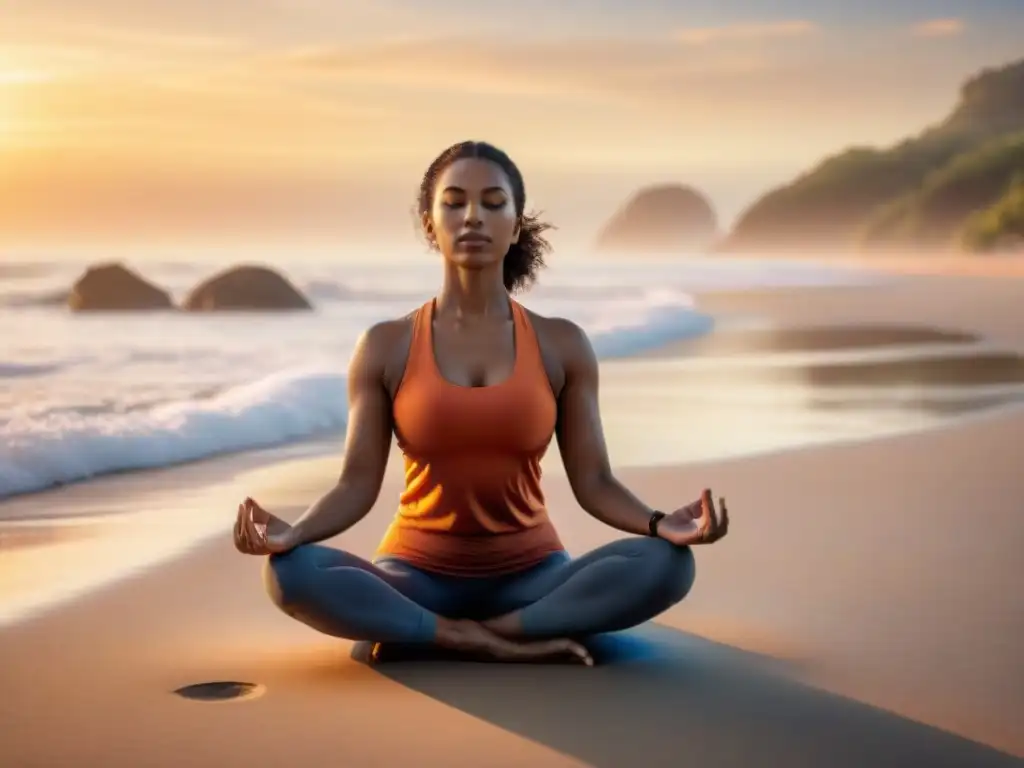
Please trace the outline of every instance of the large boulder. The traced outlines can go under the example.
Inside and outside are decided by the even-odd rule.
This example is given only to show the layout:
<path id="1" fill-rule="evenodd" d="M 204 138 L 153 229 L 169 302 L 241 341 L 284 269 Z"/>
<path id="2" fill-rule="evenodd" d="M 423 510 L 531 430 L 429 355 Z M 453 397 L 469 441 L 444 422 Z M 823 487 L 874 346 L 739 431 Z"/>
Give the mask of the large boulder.
<path id="1" fill-rule="evenodd" d="M 312 306 L 308 299 L 285 277 L 269 268 L 247 265 L 242 265 L 227 269 L 205 280 L 193 289 L 184 300 L 182 308 L 193 312 L 216 311 L 256 311 L 311 310 Z"/>
<path id="2" fill-rule="evenodd" d="M 90 266 L 75 282 L 67 295 L 67 306 L 74 312 L 95 311 L 140 311 L 173 309 L 173 302 L 168 292 L 154 285 L 120 263 L 112 262 Z"/>
<path id="3" fill-rule="evenodd" d="M 613 216 L 598 235 L 596 246 L 597 251 L 642 252 L 679 252 L 706 249 L 716 238 L 718 231 L 717 217 L 709 202 L 702 194 L 690 187 L 682 185 L 658 185 L 642 189 L 633 195 Z"/>

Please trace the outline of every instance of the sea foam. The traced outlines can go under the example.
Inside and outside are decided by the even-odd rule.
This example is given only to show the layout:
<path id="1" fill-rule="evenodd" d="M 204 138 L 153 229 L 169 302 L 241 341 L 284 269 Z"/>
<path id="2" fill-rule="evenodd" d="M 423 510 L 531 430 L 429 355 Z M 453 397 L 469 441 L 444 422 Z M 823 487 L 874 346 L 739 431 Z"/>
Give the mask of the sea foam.
<path id="1" fill-rule="evenodd" d="M 335 360 L 288 366 L 248 383 L 229 387 L 208 397 L 177 400 L 127 412 L 102 413 L 60 409 L 42 415 L 14 416 L 0 425 L 0 497 L 29 492 L 114 472 L 161 467 L 232 452 L 268 448 L 342 431 L 347 423 L 346 378 L 343 363 Z M 708 332 L 713 326 L 712 318 L 693 309 L 690 295 L 669 289 L 655 289 L 601 304 L 602 309 L 581 321 L 599 358 L 627 356 L 671 341 Z M 42 367 L 0 365 L 0 376 L 22 376 L 45 373 Z"/>

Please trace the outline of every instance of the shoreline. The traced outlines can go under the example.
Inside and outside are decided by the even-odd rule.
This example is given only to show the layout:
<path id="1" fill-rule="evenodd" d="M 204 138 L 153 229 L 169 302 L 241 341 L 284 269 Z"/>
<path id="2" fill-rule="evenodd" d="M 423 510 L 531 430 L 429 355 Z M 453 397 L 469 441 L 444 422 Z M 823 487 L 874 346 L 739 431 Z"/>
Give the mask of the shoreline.
<path id="1" fill-rule="evenodd" d="M 886 385 L 869 380 L 868 369 L 894 369 L 898 379 L 900 367 L 918 367 L 925 362 L 955 378 L 946 383 L 976 391 L 979 399 L 996 396 L 982 394 L 985 387 L 1004 388 L 1007 401 L 1024 397 L 1024 345 L 1015 350 L 988 336 L 936 324 L 864 323 L 847 319 L 824 325 L 810 324 L 799 318 L 780 325 L 772 324 L 743 329 L 715 328 L 698 337 L 687 336 L 624 356 L 612 356 L 601 360 L 603 390 L 622 366 L 647 365 L 654 361 L 683 364 L 688 377 L 710 377 L 707 384 L 714 386 L 716 378 L 755 373 L 770 387 L 772 375 L 786 376 L 790 363 L 796 363 L 804 376 L 817 376 L 819 371 L 842 371 L 853 365 L 860 368 L 847 376 L 851 383 L 871 387 Z M 345 436 L 342 428 L 268 446 L 220 452 L 162 465 L 116 470 L 0 497 L 0 524 L 21 518 L 9 510 L 21 502 L 84 487 L 102 488 L 104 484 L 122 482 L 128 491 L 151 477 L 159 483 L 161 472 L 189 471 L 191 480 L 215 479 L 224 473 L 276 464 L 299 455 L 318 457 L 334 453 Z M 698 306 L 707 307 L 711 314 L 734 312 L 751 304 L 775 304 L 781 294 L 810 296 L 825 291 L 850 289 L 844 286 L 837 288 L 768 289 L 742 292 L 697 294 Z M 974 406 L 984 410 L 1003 405 Z M 1016 370 L 1011 379 L 1001 374 Z M 933 382 L 926 386 L 939 391 Z"/>
<path id="2" fill-rule="evenodd" d="M 861 280 L 833 285 L 811 285 L 803 287 L 769 286 L 738 291 L 720 291 L 708 286 L 693 293 L 695 307 L 718 320 L 728 320 L 695 337 L 687 335 L 652 348 L 640 346 L 634 354 L 608 356 L 603 362 L 685 356 L 710 357 L 713 364 L 723 362 L 728 353 L 756 354 L 762 351 L 777 358 L 787 352 L 833 351 L 846 347 L 856 350 L 863 348 L 894 349 L 900 342 L 925 348 L 946 341 L 953 345 L 968 341 L 970 335 L 948 328 L 941 318 L 914 326 L 881 323 L 878 327 L 866 327 L 847 320 L 822 328 L 803 329 L 803 323 L 798 321 L 794 328 L 781 328 L 759 322 L 745 329 L 736 319 L 742 319 L 744 303 L 756 305 L 763 303 L 775 310 L 773 296 L 801 297 L 858 295 L 865 285 L 874 285 L 878 291 L 888 291 L 908 278 L 901 276 L 893 283 L 883 280 L 876 284 L 871 277 L 878 274 L 877 265 L 869 260 L 856 264 Z M 299 439 L 238 450 L 214 450 L 203 455 L 162 465 L 143 466 L 99 472 L 93 475 L 74 477 L 82 468 L 52 473 L 74 479 L 57 480 L 43 486 L 44 478 L 27 478 L 11 487 L 24 486 L 24 490 L 13 491 L 0 496 L 0 521 L 4 516 L 3 505 L 8 501 L 107 478 L 179 467 L 200 467 L 208 462 L 238 457 L 248 463 L 263 454 L 276 461 L 273 454 L 338 439 L 345 431 L 341 429 L 312 434 Z M 983 352 L 982 346 L 993 346 L 991 339 L 975 333 L 979 353 Z M 824 267 L 834 266 L 830 261 Z"/>
<path id="3" fill-rule="evenodd" d="M 189 478 L 190 485 L 209 486 L 219 483 L 225 475 L 230 476 L 303 458 L 314 459 L 333 454 L 338 444 L 337 439 L 344 436 L 343 431 L 263 448 L 220 453 L 187 461 L 137 469 L 127 469 L 104 473 L 72 482 L 62 483 L 0 498 L 0 524 L 21 522 L 61 520 L 74 520 L 80 515 L 71 510 L 78 503 L 101 503 L 104 498 L 146 492 L 150 483 L 164 484 L 166 475 L 181 473 Z M 55 501 L 61 513 L 25 514 L 23 510 L 38 500 Z"/>
<path id="4" fill-rule="evenodd" d="M 34 599 L 0 570 L 0 626 L 16 624 L 24 617 L 47 613 L 83 595 L 182 557 L 221 532 L 221 524 L 199 515 L 182 517 L 191 520 L 188 529 L 177 530 L 175 543 L 164 548 L 139 543 L 135 533 L 162 517 L 152 509 L 222 506 L 229 511 L 245 493 L 237 479 L 279 474 L 282 467 L 322 466 L 329 481 L 329 465 L 340 465 L 343 432 L 268 448 L 221 454 L 184 463 L 119 472 L 0 499 L 0 550 L 9 562 L 8 575 L 19 568 L 44 573 L 37 565 L 50 557 L 78 558 L 88 576 L 63 575 L 37 587 Z M 635 356 L 602 361 L 602 389 L 631 392 L 630 366 L 662 361 L 689 366 L 688 377 L 706 365 L 713 371 L 738 354 L 762 354 L 777 362 L 810 349 L 811 354 L 887 356 L 898 362 L 938 352 L 977 373 L 976 354 L 1007 348 L 970 329 L 909 323 L 862 325 L 848 321 L 825 327 L 797 318 L 784 327 L 721 334 L 672 342 Z M 852 433 L 836 428 L 819 435 L 776 440 L 767 444 L 745 443 L 741 447 L 707 446 L 698 454 L 677 454 L 646 445 L 638 453 L 627 449 L 635 441 L 640 411 L 614 401 L 604 414 L 614 467 L 623 471 L 714 466 L 723 462 L 802 454 L 827 448 L 879 443 L 906 435 L 925 435 L 958 429 L 977 421 L 1011 419 L 1024 405 L 1024 385 L 1001 400 L 965 406 L 963 410 Z M 702 302 L 740 301 L 757 306 L 779 304 L 779 289 L 700 296 Z M 544 459 L 545 475 L 563 479 L 565 475 L 554 444 Z M 134 551 L 132 557 L 101 556 L 117 543 Z M 401 465 L 400 451 L 393 446 L 389 473 Z M 786 289 L 813 296 L 823 288 Z M 186 489 L 168 496 L 167 488 Z M 764 317 L 780 318 L 767 311 Z"/>
<path id="5" fill-rule="evenodd" d="M 341 448 L 324 446 L 299 456 L 225 456 L 191 464 L 125 473 L 18 497 L 0 504 L 0 553 L 4 561 L 0 574 L 0 627 L 14 627 L 59 611 L 151 571 L 169 567 L 223 535 L 239 499 L 253 494 L 252 485 L 262 487 L 260 502 L 274 507 L 276 500 L 298 513 L 328 489 L 341 461 Z M 663 457 L 643 462 L 613 461 L 616 473 L 693 471 L 748 461 L 798 460 L 824 450 L 888 445 L 903 438 L 927 439 L 1020 417 L 1024 410 L 1023 398 L 909 428 L 866 434 L 838 435 L 797 443 L 714 453 L 677 461 Z M 320 477 L 320 482 L 299 499 L 278 492 L 265 479 L 277 477 L 286 480 L 295 475 Z M 543 465 L 548 482 L 564 482 L 565 476 L 557 450 L 549 450 Z M 396 447 L 389 458 L 388 476 L 393 484 L 399 482 L 402 458 Z M 39 515 L 39 505 L 54 506 L 65 511 Z M 223 509 L 223 516 L 211 515 L 210 509 Z"/>

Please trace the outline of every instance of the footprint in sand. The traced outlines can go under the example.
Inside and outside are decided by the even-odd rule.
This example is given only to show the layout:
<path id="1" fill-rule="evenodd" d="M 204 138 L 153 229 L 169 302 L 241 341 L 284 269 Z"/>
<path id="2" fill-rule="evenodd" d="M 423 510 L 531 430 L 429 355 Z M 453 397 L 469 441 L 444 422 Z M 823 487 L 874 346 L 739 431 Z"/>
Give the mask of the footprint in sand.
<path id="1" fill-rule="evenodd" d="M 263 684 L 235 681 L 212 681 L 184 686 L 175 690 L 174 693 L 184 698 L 197 701 L 208 702 L 222 702 L 248 700 L 261 696 L 267 690 Z"/>

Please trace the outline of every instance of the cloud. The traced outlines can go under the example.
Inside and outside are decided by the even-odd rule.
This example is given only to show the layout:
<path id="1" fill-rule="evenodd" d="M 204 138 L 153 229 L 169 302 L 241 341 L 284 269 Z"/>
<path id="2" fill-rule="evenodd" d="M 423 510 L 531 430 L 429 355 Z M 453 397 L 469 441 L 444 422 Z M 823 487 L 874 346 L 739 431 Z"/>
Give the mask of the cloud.
<path id="1" fill-rule="evenodd" d="M 266 58 L 263 64 L 278 75 L 308 78 L 324 78 L 337 83 L 384 85 L 427 88 L 435 92 L 473 93 L 488 97 L 515 96 L 599 101 L 626 96 L 648 100 L 653 93 L 698 81 L 705 83 L 766 70 L 771 64 L 764 56 L 755 53 L 711 52 L 696 58 L 670 39 L 587 39 L 544 41 L 527 41 L 407 38 L 382 44 L 294 49 Z"/>
<path id="2" fill-rule="evenodd" d="M 49 72 L 47 83 L 21 83 L 17 74 L 4 89 L 18 92 L 23 106 L 8 125 L 21 145 L 97 148 L 132 159 L 189 157 L 231 166 L 259 163 L 301 167 L 392 161 L 392 157 L 426 154 L 434 144 L 473 135 L 539 148 L 552 155 L 605 153 L 608 145 L 634 160 L 639 153 L 695 157 L 732 135 L 741 149 L 729 149 L 732 164 L 741 151 L 753 157 L 772 142 L 790 152 L 807 152 L 806 136 L 827 134 L 885 140 L 899 126 L 948 97 L 948 81 L 965 67 L 933 46 L 918 47 L 910 63 L 897 35 L 867 58 L 826 51 L 818 44 L 709 43 L 716 41 L 776 40 L 818 34 L 815 25 L 800 20 L 635 35 L 572 37 L 406 33 L 400 29 L 359 41 L 324 35 L 320 43 L 236 44 L 228 37 L 124 28 L 88 31 L 118 45 L 23 48 L 11 55 L 9 72 Z M 578 131 L 568 147 L 551 139 Z M 852 112 L 859 116 L 836 123 L 833 116 Z M 747 133 L 752 124 L 759 126 L 754 140 Z"/>
<path id="3" fill-rule="evenodd" d="M 815 33 L 820 29 L 814 22 L 798 19 L 764 23 L 743 23 L 713 27 L 690 27 L 676 30 L 672 37 L 679 42 L 689 45 L 704 45 L 722 42 L 741 41 L 759 41 L 772 39 L 804 37 Z"/>
<path id="4" fill-rule="evenodd" d="M 917 24 L 911 28 L 911 32 L 914 36 L 927 38 L 950 37 L 956 36 L 960 34 L 964 31 L 965 25 L 962 19 L 956 18 L 939 18 L 924 21 Z"/>
<path id="5" fill-rule="evenodd" d="M 51 75 L 47 72 L 25 68 L 5 68 L 0 68 L 0 87 L 9 86 L 21 86 L 46 82 L 51 79 Z"/>
<path id="6" fill-rule="evenodd" d="M 140 81 L 185 72 L 199 72 L 229 66 L 248 52 L 250 46 L 243 39 L 153 31 L 145 29 L 101 25 L 67 24 L 40 37 L 19 39 L 0 30 L 0 70 L 27 70 L 44 74 L 47 78 L 73 81 L 104 76 L 126 76 Z"/>
<path id="7" fill-rule="evenodd" d="M 323 39 L 326 34 L 336 40 L 355 41 L 380 37 L 398 30 L 430 28 L 435 14 L 408 0 L 376 0 L 373 4 L 332 0 L 219 0 L 215 3 L 201 0 L 33 0 L 22 4 L 18 14 L 0 14 L 0 40 L 57 42 L 67 41 L 136 47 L 149 41 L 162 48 L 207 50 L 216 49 L 240 40 L 255 44 L 278 45 L 296 45 Z"/>
<path id="8" fill-rule="evenodd" d="M 192 51 L 237 49 L 243 43 L 240 39 L 226 35 L 168 32 L 141 27 L 81 23 L 74 25 L 70 25 L 63 31 L 65 35 L 72 39 L 100 45 L 126 46 L 132 48 L 167 48 L 187 53 Z"/>

